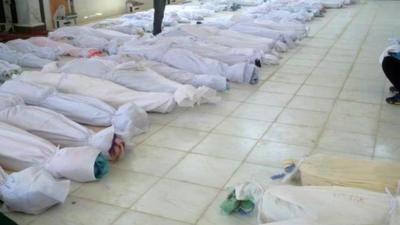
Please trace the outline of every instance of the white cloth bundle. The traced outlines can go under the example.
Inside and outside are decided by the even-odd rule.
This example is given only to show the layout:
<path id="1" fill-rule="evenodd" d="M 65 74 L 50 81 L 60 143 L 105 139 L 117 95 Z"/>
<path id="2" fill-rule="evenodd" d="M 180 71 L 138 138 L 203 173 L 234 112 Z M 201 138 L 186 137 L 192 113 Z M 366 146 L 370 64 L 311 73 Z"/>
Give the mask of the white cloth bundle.
<path id="1" fill-rule="evenodd" d="M 17 65 L 13 64 L 10 64 L 9 62 L 2 60 L 0 60 L 0 82 L 3 82 L 12 78 L 13 75 L 16 75 L 21 73 L 22 71 L 21 67 Z"/>
<path id="2" fill-rule="evenodd" d="M 80 182 L 87 182 L 96 180 L 95 173 L 95 162 L 100 153 L 97 149 L 87 146 L 71 148 L 65 148 L 59 149 L 54 145 L 47 141 L 39 137 L 29 133 L 19 128 L 0 122 L 0 165 L 6 169 L 17 171 L 25 169 L 34 166 L 41 166 L 48 170 L 55 178 L 65 178 Z"/>
<path id="3" fill-rule="evenodd" d="M 32 54 L 28 53 L 21 53 L 9 48 L 6 44 L 0 43 L 0 60 L 3 60 L 13 64 L 16 64 L 23 67 L 41 68 L 47 64 L 52 62 L 52 61 L 45 59 L 40 58 Z"/>
<path id="4" fill-rule="evenodd" d="M 49 73 L 28 71 L 23 73 L 17 78 L 20 80 L 33 82 L 56 88 L 58 90 L 62 92 L 87 96 L 99 99 L 117 108 L 127 103 L 134 103 L 146 111 L 151 112 L 155 112 L 166 113 L 172 111 L 176 106 L 173 95 L 169 93 L 141 92 L 135 91 L 109 81 L 90 77 L 84 75 L 74 74 L 69 74 Z"/>
<path id="5" fill-rule="evenodd" d="M 52 60 L 52 61 L 57 60 L 59 55 L 57 49 L 53 48 L 45 47 L 41 47 L 37 46 L 26 40 L 18 39 L 10 41 L 5 44 L 12 49 L 22 53 L 29 53 L 37 56 L 38 57 L 45 59 Z"/>
<path id="6" fill-rule="evenodd" d="M 262 224 L 275 221 L 278 222 L 285 222 L 294 221 L 294 224 L 304 224 L 345 225 L 352 224 L 356 225 L 375 224 L 400 225 L 400 197 L 395 197 L 385 193 L 380 193 L 354 188 L 331 186 L 322 187 L 310 186 L 283 186 L 279 185 L 267 189 L 264 194 L 260 209 L 260 219 Z"/>
<path id="7" fill-rule="evenodd" d="M 57 180 L 47 171 L 40 167 L 30 167 L 19 172 L 15 172 L 9 175 L 8 176 L 0 166 L 0 200 L 3 201 L 3 208 L 7 211 L 13 211 L 36 215 L 41 213 L 55 205 L 64 202 L 69 192 L 70 181 L 66 180 Z"/>
<path id="8" fill-rule="evenodd" d="M 102 50 L 101 49 L 91 48 L 80 48 L 66 43 L 54 41 L 46 37 L 32 37 L 26 40 L 37 46 L 50 48 L 57 49 L 58 54 L 64 56 L 80 57 L 84 57 L 86 58 L 94 56 L 103 54 Z"/>
<path id="9" fill-rule="evenodd" d="M 58 113 L 47 109 L 35 106 L 27 106 L 21 97 L 15 95 L 0 93 L 0 121 L 20 128 L 62 147 L 68 147 L 91 146 L 101 151 L 106 158 L 109 158 L 109 151 L 112 146 L 114 135 L 114 128 L 110 127 L 99 132 L 95 133 L 88 129 Z"/>
<path id="10" fill-rule="evenodd" d="M 132 102 L 123 105 L 117 109 L 110 105 L 96 98 L 79 95 L 67 94 L 57 92 L 54 88 L 34 83 L 14 79 L 6 82 L 0 87 L 0 92 L 14 94 L 22 97 L 27 104 L 43 107 L 60 113 L 76 122 L 96 126 L 101 126 L 105 127 L 114 126 L 115 134 L 126 140 L 145 132 L 148 130 L 149 126 L 148 118 L 146 112 Z"/>
<path id="11" fill-rule="evenodd" d="M 175 100 L 179 106 L 187 107 L 191 107 L 196 104 L 207 103 L 209 102 L 214 103 L 219 100 L 214 90 L 204 87 L 197 89 L 190 85 L 183 85 L 165 78 L 149 68 L 133 61 L 121 64 L 118 64 L 112 61 L 95 58 L 96 59 L 77 59 L 69 62 L 57 69 L 53 71 L 49 67 L 45 72 L 57 72 L 66 73 L 81 74 L 93 77 L 112 81 L 123 86 L 139 91 L 152 92 L 164 92 L 173 94 Z M 58 66 L 55 64 L 53 70 Z"/>
<path id="12" fill-rule="evenodd" d="M 241 83 L 251 83 L 253 84 L 258 82 L 258 71 L 254 64 L 244 63 L 240 63 L 232 65 L 227 64 L 214 59 L 201 56 L 189 50 L 174 47 L 172 43 L 160 42 L 149 43 L 137 41 L 131 41 L 126 43 L 119 49 L 119 53 L 129 55 L 142 57 L 167 64 L 176 68 L 199 74 L 210 74 L 223 76 L 229 80 Z"/>

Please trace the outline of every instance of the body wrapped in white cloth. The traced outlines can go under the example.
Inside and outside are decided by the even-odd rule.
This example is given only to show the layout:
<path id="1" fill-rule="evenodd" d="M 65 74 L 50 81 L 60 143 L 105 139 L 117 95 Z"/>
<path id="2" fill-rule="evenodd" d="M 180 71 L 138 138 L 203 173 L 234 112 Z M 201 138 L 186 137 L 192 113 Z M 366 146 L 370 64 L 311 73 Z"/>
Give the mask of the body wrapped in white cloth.
<path id="1" fill-rule="evenodd" d="M 96 98 L 72 94 L 68 94 L 57 92 L 54 88 L 47 86 L 29 82 L 14 79 L 6 82 L 0 87 L 0 92 L 12 94 L 22 97 L 27 104 L 46 108 L 60 113 L 76 122 L 89 125 L 106 127 L 113 126 L 115 134 L 127 141 L 133 137 L 143 133 L 147 131 L 149 127 L 149 123 L 147 113 L 141 108 L 131 102 L 127 103 L 116 109 L 112 106 Z"/>
<path id="2" fill-rule="evenodd" d="M 109 152 L 112 148 L 114 133 L 114 128 L 110 127 L 94 134 L 92 131 L 56 112 L 43 108 L 35 106 L 29 106 L 25 105 L 23 99 L 18 96 L 10 94 L 0 93 L 0 121 L 7 123 L 20 128 L 62 147 L 70 147 L 91 146 L 99 150 L 106 158 L 110 158 L 110 154 Z"/>
<path id="3" fill-rule="evenodd" d="M 191 107 L 198 104 L 218 101 L 215 90 L 205 87 L 196 88 L 190 85 L 183 85 L 171 80 L 167 79 L 143 64 L 132 61 L 126 63 L 118 64 L 112 61 L 96 58 L 92 59 L 77 59 L 69 62 L 64 65 L 59 67 L 55 64 L 44 67 L 45 72 L 56 72 L 77 74 L 81 74 L 97 78 L 113 81 L 113 82 L 134 90 L 148 92 L 164 92 L 173 94 L 175 100 L 179 106 L 187 107 Z"/>
<path id="4" fill-rule="evenodd" d="M 80 182 L 87 182 L 96 180 L 97 178 L 98 171 L 108 167 L 107 161 L 99 160 L 103 162 L 103 163 L 99 168 L 98 159 L 103 157 L 98 150 L 92 147 L 86 146 L 70 148 L 62 148 L 60 149 L 51 143 L 26 131 L 11 125 L 1 122 L 0 123 L 0 164 L 5 169 L 16 171 L 19 171 L 34 166 L 39 166 L 44 168 L 50 172 L 55 178 L 65 178 Z"/>
<path id="5" fill-rule="evenodd" d="M 171 111 L 176 107 L 176 103 L 172 94 L 168 93 L 144 92 L 135 91 L 109 81 L 90 77 L 84 75 L 74 74 L 47 73 L 43 72 L 25 71 L 16 79 L 20 80 L 33 82 L 56 88 L 58 91 L 67 93 L 87 96 L 99 99 L 117 108 L 128 103 L 132 102 L 146 111 L 151 112 L 167 113 Z"/>

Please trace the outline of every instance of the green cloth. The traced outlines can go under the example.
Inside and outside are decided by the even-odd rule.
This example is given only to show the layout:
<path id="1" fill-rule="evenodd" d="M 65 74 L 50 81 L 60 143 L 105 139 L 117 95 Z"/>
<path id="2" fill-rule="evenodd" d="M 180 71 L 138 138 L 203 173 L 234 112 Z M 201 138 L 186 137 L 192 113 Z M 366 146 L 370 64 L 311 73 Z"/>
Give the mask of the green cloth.
<path id="1" fill-rule="evenodd" d="M 2 213 L 0 211 L 0 225 L 19 225 L 13 221 L 6 216 Z"/>
<path id="2" fill-rule="evenodd" d="M 107 159 L 101 154 L 100 153 L 96 159 L 94 167 L 94 171 L 95 177 L 96 179 L 100 179 L 106 175 L 109 171 L 109 165 Z"/>
<path id="3" fill-rule="evenodd" d="M 242 215 L 247 215 L 251 213 L 254 209 L 255 205 L 251 199 L 241 200 L 237 200 L 235 193 L 235 190 L 233 190 L 221 205 L 220 208 L 222 209 L 224 213 L 228 214 L 239 213 Z"/>

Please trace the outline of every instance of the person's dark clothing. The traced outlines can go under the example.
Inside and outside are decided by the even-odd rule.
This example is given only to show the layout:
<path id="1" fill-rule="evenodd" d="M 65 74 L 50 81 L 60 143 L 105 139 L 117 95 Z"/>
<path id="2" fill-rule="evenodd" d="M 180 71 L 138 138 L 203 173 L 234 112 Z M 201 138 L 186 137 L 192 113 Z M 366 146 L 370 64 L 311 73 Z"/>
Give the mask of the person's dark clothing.
<path id="1" fill-rule="evenodd" d="M 0 213 L 0 224 L 3 225 L 19 225 L 13 221 L 4 215 L 5 214 Z"/>
<path id="2" fill-rule="evenodd" d="M 388 56 L 386 57 L 385 57 L 382 63 L 382 67 L 385 74 L 388 79 L 393 85 L 397 90 L 400 90 L 400 60 L 392 56 Z"/>
<path id="3" fill-rule="evenodd" d="M 166 4 L 166 0 L 153 0 L 154 7 L 154 11 L 153 30 L 153 35 L 157 35 L 157 34 L 161 33 L 162 29 L 162 24 L 164 16 L 164 13 Z"/>

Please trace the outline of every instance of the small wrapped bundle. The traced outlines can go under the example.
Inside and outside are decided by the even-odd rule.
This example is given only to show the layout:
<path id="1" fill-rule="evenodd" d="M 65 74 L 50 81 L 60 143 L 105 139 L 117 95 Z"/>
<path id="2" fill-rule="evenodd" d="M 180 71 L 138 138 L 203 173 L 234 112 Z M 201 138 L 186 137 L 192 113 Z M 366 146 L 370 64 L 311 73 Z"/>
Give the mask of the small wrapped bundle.
<path id="1" fill-rule="evenodd" d="M 98 150 L 92 147 L 86 146 L 70 148 L 63 148 L 59 149 L 51 143 L 26 131 L 6 123 L 0 122 L 0 165 L 9 170 L 18 171 L 34 166 L 41 166 L 46 169 L 56 178 L 65 178 L 79 182 L 87 182 L 96 180 L 108 173 L 108 163 Z"/>
<path id="2" fill-rule="evenodd" d="M 149 124 L 146 112 L 132 102 L 124 104 L 117 109 L 106 103 L 96 98 L 79 95 L 61 93 L 50 87 L 34 83 L 14 79 L 6 82 L 0 87 L 0 92 L 8 93 L 22 97 L 27 104 L 43 107 L 60 113 L 76 122 L 89 125 L 106 127 L 113 126 L 116 135 L 126 140 L 145 132 L 148 130 Z"/>
<path id="3" fill-rule="evenodd" d="M 43 212 L 54 205 L 64 202 L 69 192 L 70 182 L 69 180 L 60 180 L 56 179 L 47 171 L 39 167 L 32 167 L 7 175 L 0 166 L 0 199 L 3 203 L 3 206 L 6 210 L 26 213 L 35 215 Z"/>

